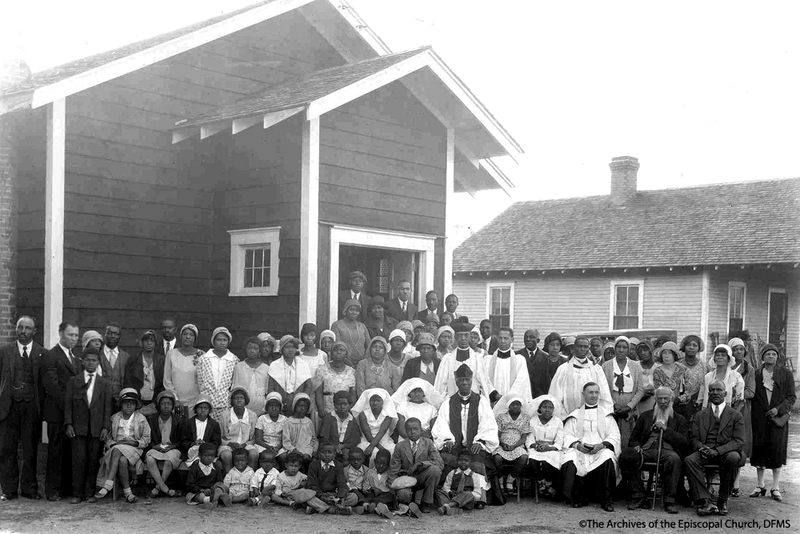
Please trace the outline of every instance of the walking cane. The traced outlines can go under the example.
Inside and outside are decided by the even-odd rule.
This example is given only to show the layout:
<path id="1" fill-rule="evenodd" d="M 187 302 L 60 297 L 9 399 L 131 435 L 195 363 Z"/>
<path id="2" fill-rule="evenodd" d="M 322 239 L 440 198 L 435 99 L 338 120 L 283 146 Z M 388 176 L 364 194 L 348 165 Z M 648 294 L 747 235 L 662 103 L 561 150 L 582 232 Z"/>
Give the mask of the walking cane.
<path id="1" fill-rule="evenodd" d="M 662 446 L 663 434 L 664 428 L 660 429 L 660 433 L 657 452 L 657 457 L 655 473 L 654 477 L 653 490 L 653 494 L 651 504 L 651 510 L 655 510 L 655 504 L 657 492 L 658 476 Z"/>

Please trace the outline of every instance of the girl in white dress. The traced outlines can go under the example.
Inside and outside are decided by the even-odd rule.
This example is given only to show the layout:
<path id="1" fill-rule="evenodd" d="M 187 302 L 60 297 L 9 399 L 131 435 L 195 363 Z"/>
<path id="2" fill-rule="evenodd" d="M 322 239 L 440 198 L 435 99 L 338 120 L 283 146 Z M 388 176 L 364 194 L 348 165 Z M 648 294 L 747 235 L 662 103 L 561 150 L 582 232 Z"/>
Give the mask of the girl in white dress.
<path id="1" fill-rule="evenodd" d="M 405 420 L 412 418 L 416 418 L 420 420 L 422 428 L 422 436 L 431 438 L 430 430 L 437 415 L 439 407 L 444 400 L 443 396 L 426 380 L 419 378 L 411 378 L 402 383 L 399 389 L 390 397 L 394 403 L 398 416 L 397 426 L 399 433 L 398 442 L 407 439 L 405 428 Z"/>
<path id="2" fill-rule="evenodd" d="M 539 482 L 539 492 L 553 497 L 557 493 L 552 483 L 559 480 L 559 472 L 561 464 L 561 450 L 563 446 L 563 415 L 560 411 L 561 404 L 556 398 L 549 395 L 541 395 L 532 401 L 525 412 L 531 416 L 530 427 L 531 431 L 526 442 L 528 450 L 529 463 L 536 474 L 536 478 Z M 558 415 L 555 415 L 556 409 L 560 409 Z"/>
<path id="3" fill-rule="evenodd" d="M 374 461 L 375 456 L 379 450 L 384 449 L 391 454 L 395 448 L 395 444 L 391 437 L 397 423 L 398 416 L 388 391 L 381 388 L 372 388 L 364 391 L 359 398 L 352 410 L 352 414 L 356 417 L 362 433 L 362 440 L 359 445 L 365 453 L 365 457 L 370 458 Z"/>

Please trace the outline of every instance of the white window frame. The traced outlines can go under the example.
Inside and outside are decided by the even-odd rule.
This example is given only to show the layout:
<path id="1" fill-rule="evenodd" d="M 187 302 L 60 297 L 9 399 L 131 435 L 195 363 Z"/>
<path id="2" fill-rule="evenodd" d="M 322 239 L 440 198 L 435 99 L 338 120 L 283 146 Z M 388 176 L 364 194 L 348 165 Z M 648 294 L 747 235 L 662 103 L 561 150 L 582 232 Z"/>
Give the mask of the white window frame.
<path id="1" fill-rule="evenodd" d="M 609 329 L 614 331 L 614 319 L 616 307 L 616 286 L 630 286 L 635 285 L 639 287 L 639 298 L 637 314 L 638 316 L 638 322 L 636 328 L 627 328 L 631 330 L 643 328 L 644 281 L 645 279 L 633 279 L 629 280 L 610 280 L 610 287 L 609 312 Z"/>
<path id="2" fill-rule="evenodd" d="M 486 294 L 485 317 L 490 320 L 491 314 L 491 296 L 492 290 L 498 288 L 502 289 L 506 288 L 510 288 L 509 319 L 509 325 L 513 330 L 514 320 L 514 303 L 515 283 L 503 283 L 495 282 L 495 283 L 486 283 Z"/>
<path id="3" fill-rule="evenodd" d="M 242 229 L 228 231 L 231 240 L 230 251 L 230 284 L 228 296 L 233 297 L 266 296 L 277 296 L 279 280 L 279 263 L 280 227 L 270 227 L 268 228 Z M 259 287 L 245 288 L 242 274 L 244 269 L 245 251 L 259 245 L 270 245 L 270 278 L 268 287 Z"/>
<path id="4" fill-rule="evenodd" d="M 729 281 L 728 286 L 728 299 L 727 322 L 728 329 L 730 329 L 731 309 L 731 288 L 742 288 L 742 330 L 746 329 L 746 308 L 747 290 L 747 286 L 745 282 Z"/>

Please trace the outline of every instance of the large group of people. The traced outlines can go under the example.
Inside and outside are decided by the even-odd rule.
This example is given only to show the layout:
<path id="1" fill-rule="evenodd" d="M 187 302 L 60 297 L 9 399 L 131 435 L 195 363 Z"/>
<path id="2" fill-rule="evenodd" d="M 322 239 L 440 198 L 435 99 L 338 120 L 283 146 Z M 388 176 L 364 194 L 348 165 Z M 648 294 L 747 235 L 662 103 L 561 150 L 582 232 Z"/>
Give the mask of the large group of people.
<path id="1" fill-rule="evenodd" d="M 738 472 L 749 457 L 759 480 L 750 497 L 766 496 L 765 469 L 772 470 L 771 498 L 781 501 L 780 470 L 786 462 L 789 412 L 795 401 L 793 373 L 778 364 L 778 348 L 767 343 L 754 359 L 740 337 L 717 346 L 708 360 L 699 336 L 641 341 L 620 336 L 608 344 L 598 338 L 547 335 L 540 349 L 538 330 L 526 330 L 521 348 L 515 350 L 513 329 L 485 320 L 476 325 L 458 311 L 458 297 L 449 294 L 441 311 L 437 294 L 429 291 L 422 311 L 410 301 L 411 283 L 401 280 L 395 299 L 365 296 L 363 273 L 353 272 L 350 290 L 340 295 L 341 317 L 326 331 L 305 323 L 299 333 L 274 337 L 266 331 L 235 346 L 233 333 L 223 325 L 212 330 L 208 350 L 197 347 L 198 327 L 164 318 L 159 331 L 145 330 L 131 355 L 119 348 L 123 326 L 109 322 L 103 334 L 66 321 L 58 327 L 59 342 L 48 350 L 35 343 L 36 320 L 24 315 L 16 323 L 16 341 L 0 349 L 1 500 L 41 498 L 36 479 L 36 456 L 42 420 L 47 423 L 47 467 L 43 497 L 50 501 L 97 502 L 117 487 L 128 502 L 137 502 L 134 481 L 146 479 L 148 497 L 179 497 L 204 509 L 245 503 L 251 506 L 286 506 L 310 513 L 405 515 L 417 517 L 434 509 L 445 516 L 505 503 L 506 495 L 530 483 L 539 494 L 578 508 L 595 499 L 604 511 L 614 511 L 614 498 L 627 493 L 630 510 L 650 506 L 640 472 L 658 465 L 665 512 L 678 514 L 677 503 L 695 507 L 698 515 L 727 514 L 729 497 L 739 497 Z"/>

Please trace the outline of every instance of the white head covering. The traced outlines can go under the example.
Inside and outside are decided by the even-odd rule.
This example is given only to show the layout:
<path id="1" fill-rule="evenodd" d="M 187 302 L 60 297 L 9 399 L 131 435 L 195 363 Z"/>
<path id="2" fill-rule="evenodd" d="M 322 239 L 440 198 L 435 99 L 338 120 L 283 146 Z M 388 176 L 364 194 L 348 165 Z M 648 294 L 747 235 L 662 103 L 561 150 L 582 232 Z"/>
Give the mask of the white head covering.
<path id="1" fill-rule="evenodd" d="M 727 353 L 728 359 L 728 366 L 729 368 L 733 366 L 735 362 L 735 358 L 733 357 L 732 350 L 730 346 L 726 344 L 720 344 L 715 347 L 710 360 L 710 364 L 712 367 L 716 367 L 716 364 L 714 362 L 714 354 L 718 351 L 723 351 Z"/>
<path id="2" fill-rule="evenodd" d="M 398 418 L 395 406 L 388 392 L 382 388 L 371 388 L 364 391 L 361 395 L 350 412 L 355 416 L 370 409 L 369 401 L 372 396 L 377 395 L 383 399 L 383 407 L 381 413 L 396 420 Z"/>
<path id="3" fill-rule="evenodd" d="M 523 414 L 526 402 L 522 396 L 514 393 L 508 393 L 502 397 L 497 403 L 493 409 L 495 417 L 507 412 L 510 404 L 517 400 L 522 406 L 522 412 Z"/>
<path id="4" fill-rule="evenodd" d="M 321 332 L 319 336 L 319 337 L 320 344 L 323 338 L 327 337 L 331 339 L 335 342 L 337 339 L 336 340 L 336 335 L 332 330 L 328 330 L 326 329 Z"/>
<path id="5" fill-rule="evenodd" d="M 614 347 L 616 347 L 617 343 L 620 341 L 625 341 L 629 348 L 630 348 L 631 343 L 628 337 L 624 336 L 618 336 L 614 341 Z"/>
<path id="6" fill-rule="evenodd" d="M 566 415 L 563 410 L 563 405 L 556 397 L 549 395 L 540 395 L 527 404 L 524 409 L 525 413 L 531 417 L 531 418 L 539 416 L 538 409 L 542 402 L 546 401 L 550 401 L 554 407 L 553 416 L 563 420 Z"/>
<path id="7" fill-rule="evenodd" d="M 438 343 L 440 336 L 445 332 L 450 332 L 453 337 L 455 337 L 455 334 L 453 328 L 448 325 L 444 325 L 439 328 L 437 332 L 436 339 L 437 343 Z"/>
<path id="8" fill-rule="evenodd" d="M 400 337 L 405 341 L 403 342 L 407 342 L 406 335 L 404 331 L 400 329 L 394 329 L 390 334 L 388 340 L 391 344 L 392 339 L 396 337 Z"/>
<path id="9" fill-rule="evenodd" d="M 438 410 L 444 400 L 444 396 L 437 390 L 426 380 L 419 378 L 411 378 L 402 383 L 398 389 L 391 397 L 391 398 L 397 408 L 409 402 L 408 397 L 409 393 L 414 389 L 419 388 L 423 390 L 425 397 L 425 402 L 432 405 Z"/>
<path id="10" fill-rule="evenodd" d="M 727 345 L 732 349 L 737 346 L 742 346 L 746 348 L 746 346 L 743 340 L 737 337 L 734 337 L 729 340 Z"/>

